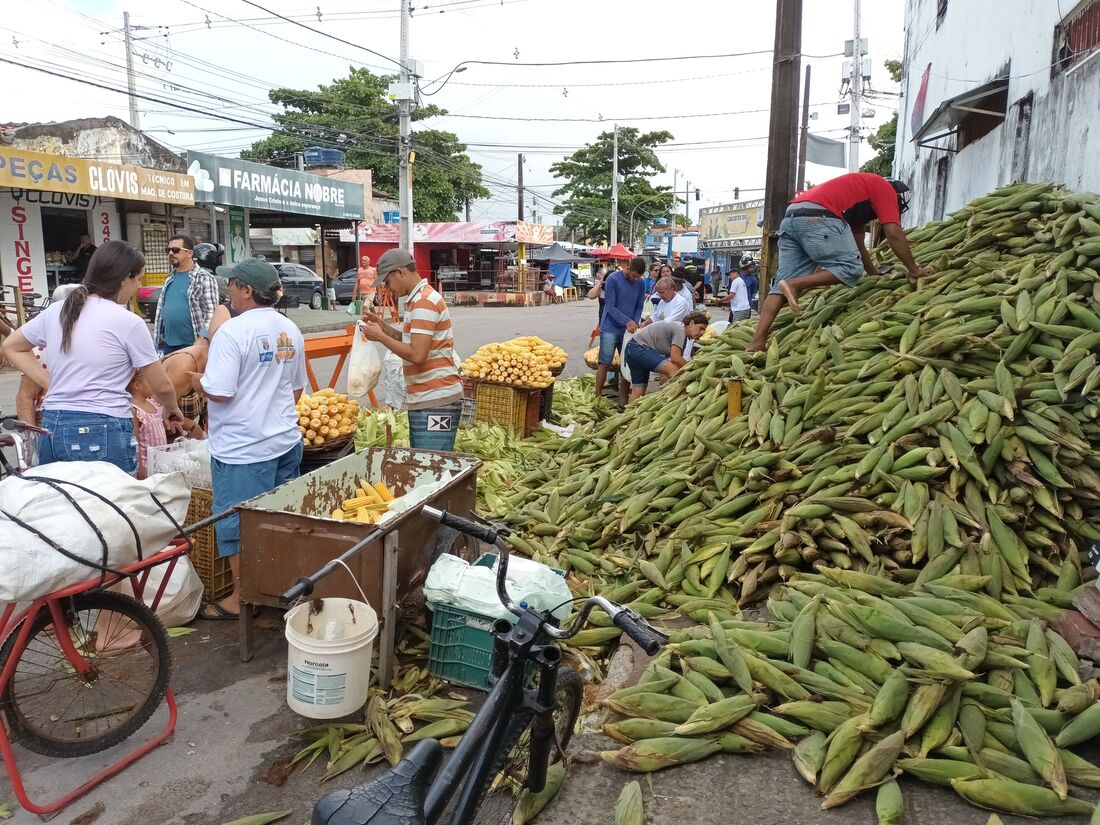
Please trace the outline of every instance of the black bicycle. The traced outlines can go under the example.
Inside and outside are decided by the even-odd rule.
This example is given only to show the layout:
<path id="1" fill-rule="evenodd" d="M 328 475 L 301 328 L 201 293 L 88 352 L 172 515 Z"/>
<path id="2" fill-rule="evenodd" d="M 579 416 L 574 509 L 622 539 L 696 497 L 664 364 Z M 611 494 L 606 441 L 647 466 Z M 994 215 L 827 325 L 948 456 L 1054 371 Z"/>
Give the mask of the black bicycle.
<path id="1" fill-rule="evenodd" d="M 575 621 L 566 629 L 557 628 L 546 614 L 511 600 L 505 588 L 508 561 L 507 528 L 500 524 L 464 518 L 426 506 L 422 511 L 442 524 L 498 548 L 496 587 L 501 602 L 518 620 L 497 620 L 493 625 L 494 659 L 490 683 L 494 686 L 461 741 L 444 766 L 444 747 L 436 740 L 421 741 L 390 771 L 370 783 L 324 795 L 314 806 L 311 823 L 319 825 L 509 825 L 522 791 L 543 791 L 549 766 L 563 757 L 581 708 L 584 686 L 578 674 L 561 664 L 561 650 L 553 641 L 570 638 L 582 629 L 595 606 L 604 610 L 620 628 L 652 656 L 668 639 L 633 611 L 597 596 L 588 598 Z M 288 602 L 311 593 L 313 583 L 339 566 L 335 561 L 311 577 L 303 579 L 282 597 Z"/>

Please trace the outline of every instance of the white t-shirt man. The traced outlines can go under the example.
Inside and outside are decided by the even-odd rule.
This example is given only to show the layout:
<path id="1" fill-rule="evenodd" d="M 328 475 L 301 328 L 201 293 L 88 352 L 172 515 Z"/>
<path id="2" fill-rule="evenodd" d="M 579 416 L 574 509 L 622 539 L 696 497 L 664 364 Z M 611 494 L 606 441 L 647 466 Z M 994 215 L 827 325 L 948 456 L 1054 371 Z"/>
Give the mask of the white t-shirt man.
<path id="1" fill-rule="evenodd" d="M 731 312 L 747 311 L 750 310 L 750 305 L 747 287 L 743 279 L 739 275 L 730 282 L 729 286 L 730 308 Z"/>
<path id="2" fill-rule="evenodd" d="M 693 305 L 684 296 L 682 292 L 676 294 L 668 301 L 662 300 L 657 303 L 652 315 L 653 323 L 664 321 L 679 321 L 693 311 Z"/>
<path id="3" fill-rule="evenodd" d="M 306 379 L 303 336 L 295 324 L 270 307 L 261 307 L 248 310 L 224 323 L 210 344 L 208 363 L 202 380 L 205 393 L 230 401 L 208 405 L 210 454 L 225 464 L 248 464 L 268 461 L 284 455 L 300 442 L 294 393 L 305 388 Z"/>
<path id="4" fill-rule="evenodd" d="M 678 294 L 681 297 L 687 302 L 688 306 L 694 309 L 695 303 L 695 294 L 690 284 L 685 281 Z"/>

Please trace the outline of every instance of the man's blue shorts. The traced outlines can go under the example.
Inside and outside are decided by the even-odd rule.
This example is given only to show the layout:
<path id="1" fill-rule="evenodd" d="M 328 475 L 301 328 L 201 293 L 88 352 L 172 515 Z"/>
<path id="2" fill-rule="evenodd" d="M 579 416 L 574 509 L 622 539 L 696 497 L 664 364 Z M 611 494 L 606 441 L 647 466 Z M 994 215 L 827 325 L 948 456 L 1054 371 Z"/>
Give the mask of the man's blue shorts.
<path id="1" fill-rule="evenodd" d="M 815 217 L 785 217 L 781 223 L 778 235 L 779 262 L 777 274 L 770 290 L 771 294 L 779 294 L 778 283 L 785 280 L 806 276 L 820 269 L 826 269 L 845 285 L 852 287 L 858 283 L 865 270 L 851 229 L 845 220 L 829 216 Z"/>
<path id="2" fill-rule="evenodd" d="M 605 332 L 601 331 L 599 338 L 599 345 L 598 364 L 610 366 L 614 363 L 614 354 L 621 349 L 625 332 Z"/>
<path id="3" fill-rule="evenodd" d="M 265 461 L 246 464 L 228 464 L 211 457 L 213 497 L 213 512 L 220 513 L 240 503 L 270 491 L 286 482 L 299 476 L 303 449 L 302 441 L 282 456 Z M 215 529 L 220 557 L 236 556 L 240 548 L 240 536 L 239 515 L 235 514 L 216 523 Z"/>
<path id="4" fill-rule="evenodd" d="M 653 349 L 631 340 L 626 346 L 623 358 L 630 370 L 630 382 L 632 387 L 648 387 L 651 372 L 656 372 L 659 368 L 669 357 Z"/>

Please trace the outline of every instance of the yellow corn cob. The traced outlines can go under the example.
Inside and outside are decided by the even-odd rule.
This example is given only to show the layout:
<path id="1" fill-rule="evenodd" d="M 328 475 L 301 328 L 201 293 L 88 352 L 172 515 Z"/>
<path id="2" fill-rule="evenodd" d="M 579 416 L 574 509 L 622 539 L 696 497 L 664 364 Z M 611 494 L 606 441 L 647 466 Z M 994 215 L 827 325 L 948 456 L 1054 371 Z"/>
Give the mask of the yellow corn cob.
<path id="1" fill-rule="evenodd" d="M 332 511 L 331 517 L 335 520 L 340 521 L 346 521 L 346 514 L 342 509 L 338 508 Z"/>
<path id="2" fill-rule="evenodd" d="M 372 499 L 362 496 L 358 497 L 349 499 L 343 501 L 341 506 L 346 511 L 353 511 L 372 503 L 377 503 Z"/>
<path id="3" fill-rule="evenodd" d="M 395 497 L 392 491 L 382 482 L 375 482 L 373 488 L 384 502 L 394 501 Z"/>
<path id="4" fill-rule="evenodd" d="M 370 482 L 364 479 L 360 479 L 359 483 L 363 493 L 363 495 L 375 502 L 383 502 L 385 499 L 379 495 L 378 491 L 373 486 Z"/>

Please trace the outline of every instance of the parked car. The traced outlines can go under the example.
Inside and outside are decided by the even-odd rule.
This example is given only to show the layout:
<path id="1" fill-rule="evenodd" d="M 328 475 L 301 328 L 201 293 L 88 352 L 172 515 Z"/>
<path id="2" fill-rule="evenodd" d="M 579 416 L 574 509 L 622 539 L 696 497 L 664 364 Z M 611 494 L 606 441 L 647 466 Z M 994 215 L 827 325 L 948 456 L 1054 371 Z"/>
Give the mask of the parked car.
<path id="1" fill-rule="evenodd" d="M 275 268 L 279 271 L 285 296 L 298 298 L 301 303 L 308 304 L 311 309 L 317 310 L 321 309 L 323 292 L 323 280 L 312 270 L 302 265 L 293 263 L 274 263 Z"/>
<path id="2" fill-rule="evenodd" d="M 333 283 L 336 303 L 342 305 L 347 305 L 351 303 L 355 288 L 357 277 L 357 269 L 347 269 L 339 275 Z"/>

